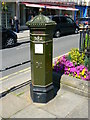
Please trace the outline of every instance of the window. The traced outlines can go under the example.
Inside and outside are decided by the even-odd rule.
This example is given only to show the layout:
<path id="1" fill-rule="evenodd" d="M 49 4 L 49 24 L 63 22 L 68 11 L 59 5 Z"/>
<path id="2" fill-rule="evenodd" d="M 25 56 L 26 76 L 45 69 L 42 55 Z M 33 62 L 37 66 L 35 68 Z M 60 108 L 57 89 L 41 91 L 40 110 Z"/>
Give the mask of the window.
<path id="1" fill-rule="evenodd" d="M 67 23 L 72 24 L 73 23 L 72 19 L 68 18 L 67 19 Z"/>
<path id="2" fill-rule="evenodd" d="M 59 23 L 60 22 L 59 17 L 54 17 L 51 19 L 57 23 Z"/>
<path id="3" fill-rule="evenodd" d="M 61 23 L 67 23 L 67 21 L 65 17 L 60 17 Z"/>

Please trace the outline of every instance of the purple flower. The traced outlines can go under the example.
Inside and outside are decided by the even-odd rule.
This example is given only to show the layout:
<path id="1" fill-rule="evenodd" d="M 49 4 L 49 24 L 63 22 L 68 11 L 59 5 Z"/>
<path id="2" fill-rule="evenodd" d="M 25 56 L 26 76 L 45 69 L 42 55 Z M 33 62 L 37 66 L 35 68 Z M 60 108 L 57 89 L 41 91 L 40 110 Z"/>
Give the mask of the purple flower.
<path id="1" fill-rule="evenodd" d="M 73 72 L 73 77 L 75 77 L 75 74 Z"/>
<path id="2" fill-rule="evenodd" d="M 66 66 L 64 70 L 67 71 L 68 71 L 68 68 Z"/>
<path id="3" fill-rule="evenodd" d="M 80 72 L 78 71 L 77 71 L 77 72 L 78 77 Z"/>
<path id="4" fill-rule="evenodd" d="M 69 72 L 67 70 L 67 75 L 69 75 Z"/>
<path id="5" fill-rule="evenodd" d="M 74 68 L 70 68 L 70 72 L 73 73 L 74 72 Z"/>
<path id="6" fill-rule="evenodd" d="M 90 71 L 88 71 L 87 67 L 86 67 L 83 65 L 81 65 L 77 66 L 76 62 L 74 67 L 74 64 L 72 62 L 66 59 L 66 56 L 64 56 L 55 61 L 54 70 L 58 72 L 59 71 L 60 71 L 64 70 L 64 74 L 70 75 L 74 76 L 73 77 L 77 75 L 77 77 L 78 75 L 80 79 L 81 78 L 83 80 L 88 80 L 89 82 L 90 78 Z M 84 68 L 85 71 L 83 77 L 82 74 L 81 74 Z"/>

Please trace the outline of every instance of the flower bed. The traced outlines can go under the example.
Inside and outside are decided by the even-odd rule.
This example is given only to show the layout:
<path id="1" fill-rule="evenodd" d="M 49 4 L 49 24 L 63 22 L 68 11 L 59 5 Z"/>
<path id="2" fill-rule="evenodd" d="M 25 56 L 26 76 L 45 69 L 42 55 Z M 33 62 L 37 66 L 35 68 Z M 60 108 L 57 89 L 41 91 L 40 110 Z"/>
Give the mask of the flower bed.
<path id="1" fill-rule="evenodd" d="M 84 53 L 82 54 L 80 54 L 78 49 L 72 49 L 68 55 L 66 57 L 65 55 L 61 57 L 56 60 L 53 66 L 54 71 L 58 72 L 62 72 L 67 75 L 71 76 L 84 80 L 90 81 L 90 71 L 88 69 L 88 64 L 87 64 L 89 61 L 86 62 L 86 59 Z"/>

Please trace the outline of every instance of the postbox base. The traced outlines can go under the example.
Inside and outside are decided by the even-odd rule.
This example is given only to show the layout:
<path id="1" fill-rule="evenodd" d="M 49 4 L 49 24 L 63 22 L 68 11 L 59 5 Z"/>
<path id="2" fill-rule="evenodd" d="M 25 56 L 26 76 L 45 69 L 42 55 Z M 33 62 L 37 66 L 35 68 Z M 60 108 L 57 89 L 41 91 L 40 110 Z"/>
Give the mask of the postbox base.
<path id="1" fill-rule="evenodd" d="M 53 84 L 49 85 L 45 87 L 37 86 L 33 86 L 31 82 L 30 84 L 30 91 L 31 97 L 33 101 L 33 102 L 40 103 L 46 103 L 52 99 L 54 98 L 54 89 Z"/>

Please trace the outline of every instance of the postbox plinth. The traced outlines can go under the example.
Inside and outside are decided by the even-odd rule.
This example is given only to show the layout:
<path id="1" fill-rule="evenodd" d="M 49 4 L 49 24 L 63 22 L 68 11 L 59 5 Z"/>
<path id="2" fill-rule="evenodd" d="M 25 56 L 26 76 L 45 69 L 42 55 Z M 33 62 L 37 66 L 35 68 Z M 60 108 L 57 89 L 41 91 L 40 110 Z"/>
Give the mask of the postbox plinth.
<path id="1" fill-rule="evenodd" d="M 53 29 L 56 24 L 55 22 L 51 20 L 47 17 L 43 15 L 39 14 L 41 15 L 39 15 L 35 17 L 30 21 L 26 23 L 29 26 L 30 30 L 30 43 L 31 59 L 31 78 L 30 89 L 31 97 L 33 101 L 33 102 L 44 103 L 48 102 L 50 100 L 54 97 L 54 92 L 52 78 L 52 59 L 53 43 Z"/>
<path id="2" fill-rule="evenodd" d="M 35 86 L 31 84 L 33 83 L 30 83 L 30 91 L 31 97 L 33 101 L 33 102 L 42 103 L 46 103 L 54 97 L 54 95 L 53 84 L 43 87 L 41 86 Z"/>

